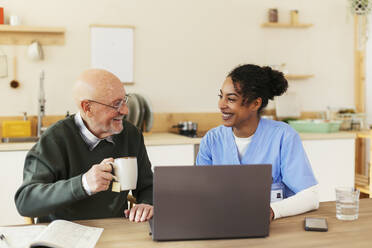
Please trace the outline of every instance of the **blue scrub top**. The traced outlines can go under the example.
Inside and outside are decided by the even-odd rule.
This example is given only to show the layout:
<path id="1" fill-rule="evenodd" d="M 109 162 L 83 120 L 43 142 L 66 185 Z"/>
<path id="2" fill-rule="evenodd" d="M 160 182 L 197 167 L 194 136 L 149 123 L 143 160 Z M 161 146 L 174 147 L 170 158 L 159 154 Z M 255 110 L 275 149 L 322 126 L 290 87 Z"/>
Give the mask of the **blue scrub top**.
<path id="1" fill-rule="evenodd" d="M 257 129 L 242 158 L 240 159 L 234 137 L 233 132 L 231 127 L 226 127 L 222 125 L 211 130 L 205 135 L 201 141 L 199 151 L 196 162 L 197 165 L 219 165 L 262 164 L 272 164 L 272 174 L 273 180 L 272 191 L 277 192 L 277 189 L 282 189 L 283 197 L 286 198 L 318 183 L 314 175 L 310 164 L 305 152 L 300 138 L 297 132 L 286 123 L 261 118 Z"/>

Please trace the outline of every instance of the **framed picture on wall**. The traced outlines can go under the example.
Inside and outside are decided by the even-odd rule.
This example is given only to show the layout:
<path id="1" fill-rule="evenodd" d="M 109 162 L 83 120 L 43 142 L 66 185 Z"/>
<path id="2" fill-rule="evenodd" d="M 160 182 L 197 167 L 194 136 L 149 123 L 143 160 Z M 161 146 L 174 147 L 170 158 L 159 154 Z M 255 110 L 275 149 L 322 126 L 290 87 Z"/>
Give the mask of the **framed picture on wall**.
<path id="1" fill-rule="evenodd" d="M 98 68 L 105 69 L 115 74 L 125 84 L 133 84 L 134 82 L 134 42 L 134 26 L 118 25 L 105 25 L 93 24 L 90 25 L 91 39 L 91 64 L 92 68 Z"/>

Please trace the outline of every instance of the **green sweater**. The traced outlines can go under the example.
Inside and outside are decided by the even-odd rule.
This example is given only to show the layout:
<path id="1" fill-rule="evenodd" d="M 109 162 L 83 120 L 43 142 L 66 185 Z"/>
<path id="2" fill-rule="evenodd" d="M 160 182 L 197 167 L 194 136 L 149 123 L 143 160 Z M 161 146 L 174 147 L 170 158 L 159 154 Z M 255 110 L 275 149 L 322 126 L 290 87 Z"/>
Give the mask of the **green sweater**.
<path id="1" fill-rule="evenodd" d="M 148 158 L 142 135 L 138 129 L 127 121 L 123 122 L 124 128 L 121 133 L 113 136 L 114 145 L 104 139 L 90 152 L 88 146 L 82 138 L 74 121 L 74 114 L 48 128 L 39 141 L 27 154 L 24 166 L 23 183 L 16 193 L 15 200 L 18 211 L 23 216 L 38 217 L 43 221 L 50 221 L 56 219 L 64 219 L 69 220 L 116 217 L 124 216 L 124 211 L 127 207 L 127 198 L 128 191 L 118 193 L 108 190 L 89 196 L 82 187 L 82 175 L 90 169 L 92 165 L 98 164 L 104 159 L 110 157 L 115 158 L 129 156 L 137 157 L 138 167 L 137 188 L 132 192 L 138 203 L 152 204 L 152 189 L 153 175 L 151 169 L 151 164 Z"/>

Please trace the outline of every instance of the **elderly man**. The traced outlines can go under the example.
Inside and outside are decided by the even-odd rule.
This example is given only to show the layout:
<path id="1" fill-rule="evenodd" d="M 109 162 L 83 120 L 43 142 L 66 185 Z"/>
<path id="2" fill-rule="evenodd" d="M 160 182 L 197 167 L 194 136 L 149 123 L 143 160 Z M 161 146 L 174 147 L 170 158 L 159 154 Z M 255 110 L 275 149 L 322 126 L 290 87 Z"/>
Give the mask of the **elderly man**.
<path id="1" fill-rule="evenodd" d="M 122 84 L 116 76 L 105 70 L 92 69 L 84 72 L 78 79 L 74 88 L 74 97 L 79 111 L 78 113 L 58 122 L 46 130 L 38 142 L 27 154 L 24 168 L 23 183 L 16 193 L 15 202 L 19 213 L 24 216 L 38 217 L 42 221 L 50 221 L 56 219 L 65 219 L 70 220 L 127 216 L 132 221 L 141 222 L 149 219 L 153 216 L 152 197 L 152 187 L 153 175 L 141 132 L 127 121 L 123 121 L 123 117 L 128 113 L 127 101 L 128 97 Z M 113 178 L 111 165 L 107 163 L 117 157 L 137 157 L 138 167 L 138 173 L 137 186 L 133 193 L 138 203 L 131 210 L 127 210 L 127 197 L 128 191 L 118 193 L 112 192 L 110 186 Z"/>

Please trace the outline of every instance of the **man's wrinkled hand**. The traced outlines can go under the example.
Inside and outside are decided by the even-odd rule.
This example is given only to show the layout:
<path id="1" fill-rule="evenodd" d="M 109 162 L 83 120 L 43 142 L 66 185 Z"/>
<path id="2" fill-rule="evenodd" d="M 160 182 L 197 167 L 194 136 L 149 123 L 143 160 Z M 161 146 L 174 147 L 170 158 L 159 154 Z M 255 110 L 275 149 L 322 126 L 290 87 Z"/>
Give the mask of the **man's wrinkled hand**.
<path id="1" fill-rule="evenodd" d="M 86 180 L 90 190 L 93 193 L 97 193 L 99 192 L 108 190 L 108 189 L 113 178 L 113 175 L 111 174 L 112 168 L 110 164 L 107 162 L 114 162 L 114 158 L 108 158 L 103 160 L 100 164 L 97 164 L 93 165 L 89 171 L 85 173 Z"/>
<path id="2" fill-rule="evenodd" d="M 274 213 L 271 207 L 270 210 L 270 221 L 271 223 L 274 219 Z"/>
<path id="3" fill-rule="evenodd" d="M 129 210 L 125 210 L 124 213 L 127 219 L 128 217 L 130 221 L 139 222 L 143 222 L 147 221 L 152 218 L 153 214 L 153 206 L 148 204 L 137 204 L 134 206 Z"/>

